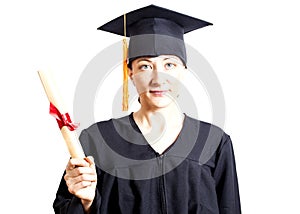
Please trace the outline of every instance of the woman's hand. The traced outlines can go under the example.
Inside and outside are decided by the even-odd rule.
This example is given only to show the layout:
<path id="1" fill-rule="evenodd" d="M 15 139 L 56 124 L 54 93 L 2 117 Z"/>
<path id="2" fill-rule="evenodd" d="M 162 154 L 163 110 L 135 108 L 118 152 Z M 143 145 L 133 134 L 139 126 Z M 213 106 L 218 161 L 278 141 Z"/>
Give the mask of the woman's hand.
<path id="1" fill-rule="evenodd" d="M 66 167 L 66 173 L 64 177 L 70 193 L 81 199 L 85 212 L 88 212 L 93 201 L 95 196 L 95 192 L 97 181 L 97 177 L 94 160 L 91 156 L 81 159 L 83 158 L 74 158 L 70 159 Z"/>

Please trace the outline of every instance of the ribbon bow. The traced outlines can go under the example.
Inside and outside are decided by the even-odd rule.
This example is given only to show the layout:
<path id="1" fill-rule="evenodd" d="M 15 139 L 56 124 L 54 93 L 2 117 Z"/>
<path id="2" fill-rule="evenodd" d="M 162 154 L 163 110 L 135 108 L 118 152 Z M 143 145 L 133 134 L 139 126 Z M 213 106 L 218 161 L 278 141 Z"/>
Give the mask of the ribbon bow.
<path id="1" fill-rule="evenodd" d="M 56 107 L 57 106 L 53 105 L 50 101 L 50 115 L 51 115 L 56 118 L 56 120 L 60 129 L 64 126 L 67 126 L 70 131 L 73 131 L 78 128 L 79 124 L 75 123 L 72 122 L 70 117 L 68 113 L 62 114 L 60 112 Z"/>

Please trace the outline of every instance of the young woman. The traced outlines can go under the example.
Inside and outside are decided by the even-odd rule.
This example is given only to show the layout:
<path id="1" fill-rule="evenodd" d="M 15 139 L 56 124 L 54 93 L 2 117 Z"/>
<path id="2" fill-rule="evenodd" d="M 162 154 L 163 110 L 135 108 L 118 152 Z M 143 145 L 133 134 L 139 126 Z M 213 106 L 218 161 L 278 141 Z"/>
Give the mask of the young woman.
<path id="1" fill-rule="evenodd" d="M 192 30 L 209 25 L 210 23 L 152 5 L 126 14 L 127 18 L 127 31 L 130 36 L 130 41 L 128 63 L 129 75 L 138 93 L 141 106 L 139 110 L 125 117 L 99 122 L 82 131 L 80 140 L 88 157 L 84 159 L 70 159 L 68 163 L 54 202 L 54 209 L 56 213 L 143 213 L 147 214 L 174 213 L 216 214 L 220 213 L 235 214 L 241 213 L 237 178 L 233 149 L 230 137 L 219 128 L 215 126 L 192 118 L 182 112 L 177 102 L 177 98 L 180 93 L 180 84 L 186 72 L 186 56 L 183 38 L 183 34 Z M 104 25 L 100 29 L 122 35 L 122 16 Z"/>

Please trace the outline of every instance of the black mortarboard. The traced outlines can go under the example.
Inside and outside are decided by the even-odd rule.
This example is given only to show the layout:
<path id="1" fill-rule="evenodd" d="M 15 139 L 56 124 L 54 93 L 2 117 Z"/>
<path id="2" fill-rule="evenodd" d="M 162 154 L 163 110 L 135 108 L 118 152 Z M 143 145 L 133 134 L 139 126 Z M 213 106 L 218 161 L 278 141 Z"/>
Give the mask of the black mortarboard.
<path id="1" fill-rule="evenodd" d="M 171 55 L 175 55 L 182 59 L 185 65 L 186 63 L 186 52 L 183 38 L 183 34 L 212 24 L 211 23 L 180 13 L 164 8 L 153 5 L 151 5 L 126 13 L 126 29 L 124 29 L 124 17 L 123 15 L 99 27 L 98 30 L 101 30 L 124 36 L 124 32 L 126 32 L 126 36 L 130 38 L 128 58 L 132 59 L 143 56 L 156 56 L 164 54 Z"/>
<path id="2" fill-rule="evenodd" d="M 101 30 L 124 36 L 130 37 L 129 47 L 127 53 L 127 46 L 126 39 L 123 39 L 123 49 L 124 53 L 123 64 L 123 110 L 128 110 L 128 86 L 127 63 L 129 59 L 129 64 L 136 58 L 144 56 L 174 55 L 179 57 L 186 66 L 187 59 L 185 46 L 183 36 L 186 33 L 212 24 L 211 23 L 183 14 L 164 8 L 153 5 L 150 5 L 145 7 L 135 10 L 118 17 L 115 19 L 99 27 L 98 30 Z"/>

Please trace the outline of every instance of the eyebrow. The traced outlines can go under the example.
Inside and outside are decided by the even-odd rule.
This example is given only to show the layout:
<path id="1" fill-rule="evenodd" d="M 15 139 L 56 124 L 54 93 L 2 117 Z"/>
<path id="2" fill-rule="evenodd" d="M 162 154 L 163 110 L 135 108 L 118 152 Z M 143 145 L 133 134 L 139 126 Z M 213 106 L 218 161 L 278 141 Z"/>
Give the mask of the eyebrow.
<path id="1" fill-rule="evenodd" d="M 182 61 L 179 57 L 175 56 L 169 56 L 171 57 L 167 57 L 163 59 L 163 61 L 170 60 L 175 63 L 183 65 Z"/>
<path id="2" fill-rule="evenodd" d="M 144 61 L 153 62 L 147 58 L 140 58 L 136 60 L 138 61 L 136 62 Z"/>
<path id="3" fill-rule="evenodd" d="M 177 57 L 169 56 L 171 57 L 167 57 L 163 58 L 163 61 L 170 60 L 168 59 L 180 62 L 180 59 Z M 137 62 L 143 61 L 152 62 L 154 62 L 148 58 L 144 57 L 141 58 L 137 59 Z"/>
<path id="4" fill-rule="evenodd" d="M 170 56 L 172 57 L 168 57 L 163 59 L 164 61 L 167 60 L 172 60 L 178 62 L 178 63 L 182 61 L 177 57 Z"/>

